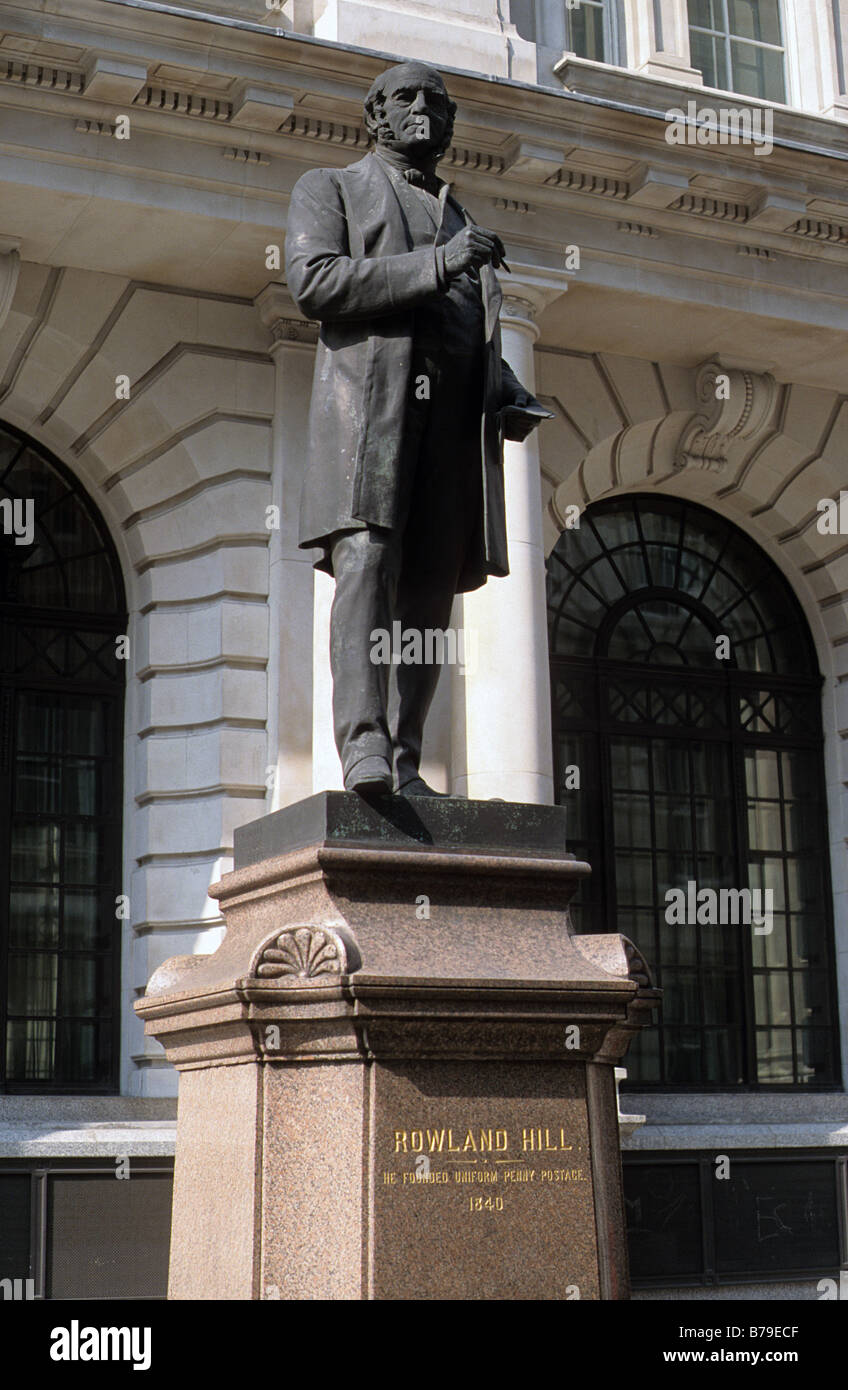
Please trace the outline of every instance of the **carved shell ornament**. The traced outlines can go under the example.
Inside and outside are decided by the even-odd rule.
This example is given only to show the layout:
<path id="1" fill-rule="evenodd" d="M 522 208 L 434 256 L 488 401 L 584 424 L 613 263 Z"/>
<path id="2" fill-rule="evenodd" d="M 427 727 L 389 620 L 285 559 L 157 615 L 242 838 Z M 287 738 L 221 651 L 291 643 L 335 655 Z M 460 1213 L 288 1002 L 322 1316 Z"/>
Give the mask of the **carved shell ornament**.
<path id="1" fill-rule="evenodd" d="M 261 948 L 251 973 L 262 979 L 285 979 L 291 983 L 326 976 L 340 976 L 347 971 L 347 953 L 342 938 L 332 929 L 304 925 L 285 929 L 274 936 Z"/>

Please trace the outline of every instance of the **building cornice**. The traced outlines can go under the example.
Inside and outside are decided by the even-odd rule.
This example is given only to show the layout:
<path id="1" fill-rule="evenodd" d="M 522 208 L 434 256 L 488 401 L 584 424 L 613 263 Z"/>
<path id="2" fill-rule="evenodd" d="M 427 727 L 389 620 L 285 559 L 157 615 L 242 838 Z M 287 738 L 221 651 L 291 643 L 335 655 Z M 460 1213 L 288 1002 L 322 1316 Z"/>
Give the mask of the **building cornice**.
<path id="1" fill-rule="evenodd" d="M 359 115 L 362 95 L 386 57 L 256 25 L 226 24 L 218 17 L 175 15 L 162 6 L 113 0 L 48 0 L 41 10 L 1 4 L 0 106 L 53 121 L 55 134 L 31 139 L 23 120 L 16 143 L 7 136 L 5 155 L 18 155 L 14 181 L 20 181 L 21 161 L 97 170 L 103 195 L 129 176 L 161 188 L 163 208 L 182 185 L 239 199 L 243 221 L 267 228 L 269 207 L 279 206 L 281 226 L 288 192 L 301 168 L 317 163 L 343 166 L 364 153 L 369 143 Z M 668 146 L 657 113 L 665 100 L 683 106 L 689 88 L 622 70 L 582 64 L 582 84 L 606 84 L 604 99 L 465 73 L 450 76 L 451 92 L 459 104 L 456 141 L 440 167 L 466 201 L 485 200 L 481 214 L 529 258 L 548 264 L 573 240 L 602 258 L 636 262 L 669 256 L 662 239 L 710 245 L 708 270 L 743 282 L 756 261 L 758 288 L 784 289 L 779 265 L 786 257 L 822 260 L 848 268 L 848 195 L 845 178 L 848 130 L 839 123 L 778 109 L 774 126 L 833 132 L 833 159 L 782 148 L 761 159 L 748 147 Z M 106 151 L 118 114 L 128 114 L 149 145 L 141 160 L 132 140 Z M 656 112 L 610 106 L 613 91 L 643 97 L 652 91 Z M 674 252 L 678 273 L 705 273 Z M 148 137 L 169 142 L 168 156 L 157 158 Z M 691 90 L 701 103 L 722 98 L 701 88 Z M 826 292 L 840 301 L 848 292 L 835 281 Z M 730 249 L 733 263 L 714 264 Z M 819 293 L 806 282 L 801 294 Z M 578 224 L 580 234 L 561 230 Z"/>
<path id="2" fill-rule="evenodd" d="M 16 4 L 0 4 L 0 30 L 20 35 L 29 43 L 42 37 L 53 53 L 64 40 L 70 48 L 112 48 L 130 60 L 177 62 L 180 58 L 199 75 L 237 79 L 270 63 L 265 74 L 271 83 L 299 76 L 311 84 L 318 75 L 350 99 L 350 80 L 367 84 L 393 55 L 339 44 L 276 27 L 144 0 L 55 0 L 49 0 L 37 11 Z M 501 77 L 491 77 L 442 65 L 456 98 L 492 115 L 500 112 L 513 130 L 515 118 L 538 122 L 540 130 L 588 125 L 612 129 L 620 137 L 641 126 L 641 138 L 655 142 L 659 133 L 649 128 L 662 120 L 666 111 L 692 97 L 704 104 L 761 107 L 767 104 L 729 93 L 720 93 L 565 55 L 557 67 L 563 90 Z M 848 123 L 786 107 L 773 107 L 776 143 L 785 142 L 786 153 L 848 162 Z M 59 62 L 44 62 L 35 51 L 26 65 L 25 83 L 50 86 L 68 81 L 76 92 L 86 85 L 85 74 Z M 751 173 L 751 149 L 718 150 L 719 162 L 734 160 Z M 21 59 L 10 46 L 11 80 L 20 80 Z"/>
<path id="3" fill-rule="evenodd" d="M 687 83 L 579 58 L 565 53 L 554 69 L 565 90 L 574 98 L 608 111 L 663 122 L 670 108 L 685 109 L 690 99 L 699 107 L 715 109 L 730 107 L 740 110 L 771 110 L 774 128 L 774 144 L 779 150 L 795 151 L 805 156 L 848 161 L 848 123 L 828 116 L 768 102 L 740 94 Z"/>

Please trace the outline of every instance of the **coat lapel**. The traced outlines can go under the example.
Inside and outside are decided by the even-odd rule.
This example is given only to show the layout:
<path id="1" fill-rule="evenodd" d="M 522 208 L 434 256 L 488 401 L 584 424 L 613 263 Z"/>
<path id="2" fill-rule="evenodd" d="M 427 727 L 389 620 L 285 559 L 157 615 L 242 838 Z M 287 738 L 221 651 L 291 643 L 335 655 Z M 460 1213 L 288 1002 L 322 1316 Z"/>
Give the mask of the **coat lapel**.
<path id="1" fill-rule="evenodd" d="M 339 173 L 345 189 L 349 218 L 356 230 L 356 237 L 350 236 L 351 255 L 395 254 L 411 249 L 405 217 L 390 177 L 383 162 L 377 155 L 371 153 Z"/>
<path id="2" fill-rule="evenodd" d="M 407 222 L 391 178 L 383 161 L 373 151 L 341 172 L 349 208 L 356 230 L 356 237 L 351 237 L 351 255 L 374 254 L 374 240 L 381 240 L 380 251 L 384 254 L 411 249 Z M 485 265 L 480 270 L 481 288 L 484 306 L 486 340 L 491 342 L 495 333 L 503 297 L 497 277 L 491 266 Z M 442 244 L 445 239 L 444 222 L 448 199 L 467 225 L 474 225 L 474 219 L 452 195 L 449 184 L 444 183 L 439 195 L 442 211 L 436 244 Z"/>

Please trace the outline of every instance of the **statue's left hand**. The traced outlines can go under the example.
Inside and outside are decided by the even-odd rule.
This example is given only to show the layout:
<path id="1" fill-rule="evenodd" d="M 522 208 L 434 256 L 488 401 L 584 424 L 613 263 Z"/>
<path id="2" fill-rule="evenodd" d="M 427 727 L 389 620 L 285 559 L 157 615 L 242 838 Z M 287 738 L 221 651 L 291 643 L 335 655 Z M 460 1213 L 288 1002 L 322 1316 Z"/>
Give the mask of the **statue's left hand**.
<path id="1" fill-rule="evenodd" d="M 505 407 L 502 414 L 504 438 L 516 442 L 523 442 L 540 423 L 543 416 L 536 416 L 524 413 L 518 406 L 517 402 Z"/>
<path id="2" fill-rule="evenodd" d="M 554 418 L 553 413 L 549 411 L 529 392 L 522 388 L 516 390 L 501 407 L 500 414 L 504 438 L 516 442 L 523 442 L 529 435 L 543 420 Z"/>
<path id="3" fill-rule="evenodd" d="M 534 395 L 523 386 L 506 361 L 502 359 L 501 390 L 500 408 L 498 413 L 504 439 L 521 443 L 542 420 L 554 418 L 553 413 L 545 408 Z"/>

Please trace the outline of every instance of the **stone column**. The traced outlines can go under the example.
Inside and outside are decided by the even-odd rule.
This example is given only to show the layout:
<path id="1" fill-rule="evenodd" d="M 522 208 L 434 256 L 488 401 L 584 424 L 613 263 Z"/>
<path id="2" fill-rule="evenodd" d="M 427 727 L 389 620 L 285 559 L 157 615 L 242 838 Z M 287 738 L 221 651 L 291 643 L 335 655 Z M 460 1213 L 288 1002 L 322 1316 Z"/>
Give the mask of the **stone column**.
<path id="1" fill-rule="evenodd" d="M 297 549 L 298 510 L 306 453 L 306 430 L 314 361 L 315 327 L 301 318 L 284 286 L 272 282 L 257 296 L 256 305 L 271 334 L 270 350 L 275 366 L 275 399 L 272 438 L 272 505 L 279 510 L 271 519 L 269 543 L 269 601 L 268 732 L 266 779 L 269 785 L 267 807 L 270 812 L 312 794 L 312 677 L 313 580 L 309 553 Z"/>
<path id="2" fill-rule="evenodd" d="M 343 788 L 343 771 L 334 738 L 332 701 L 333 687 L 330 659 L 330 618 L 335 589 L 334 579 L 322 572 L 314 571 L 314 608 L 312 676 L 313 702 L 311 732 L 312 742 L 312 781 L 311 790 L 316 792 Z"/>
<path id="3" fill-rule="evenodd" d="M 464 674 L 458 667 L 454 695 L 453 746 L 453 793 L 483 800 L 494 797 L 529 803 L 551 804 L 554 798 L 543 532 L 538 436 L 535 430 L 524 443 L 506 442 L 503 455 L 510 576 L 493 580 L 456 603 L 456 621 L 467 632 L 466 645 L 473 657 Z M 504 301 L 501 313 L 503 356 L 528 390 L 535 391 L 533 347 L 539 332 L 534 316 L 568 287 L 564 275 L 534 284 L 503 275 Z"/>

